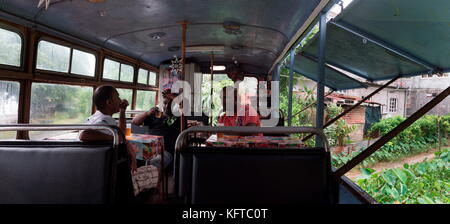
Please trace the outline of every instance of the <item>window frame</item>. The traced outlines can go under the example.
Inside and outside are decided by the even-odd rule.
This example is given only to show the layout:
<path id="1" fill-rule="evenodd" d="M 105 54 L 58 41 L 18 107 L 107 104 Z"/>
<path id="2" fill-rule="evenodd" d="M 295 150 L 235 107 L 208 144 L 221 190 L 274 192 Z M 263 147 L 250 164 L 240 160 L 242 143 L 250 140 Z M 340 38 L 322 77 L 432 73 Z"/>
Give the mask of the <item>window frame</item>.
<path id="1" fill-rule="evenodd" d="M 20 59 L 19 66 L 9 65 L 4 64 L 0 64 L 0 69 L 12 70 L 17 71 L 24 71 L 25 69 L 24 60 L 25 62 L 25 44 L 26 44 L 24 32 L 19 28 L 12 25 L 7 24 L 3 22 L 0 22 L 0 29 L 2 29 L 18 34 L 21 39 L 21 44 Z"/>
<path id="2" fill-rule="evenodd" d="M 97 52 L 83 47 L 75 46 L 74 45 L 58 39 L 46 36 L 41 36 L 36 40 L 35 51 L 35 58 L 33 68 L 36 74 L 46 74 L 57 75 L 67 77 L 72 77 L 92 80 L 96 80 L 96 75 L 98 67 L 98 58 Z M 70 49 L 69 59 L 69 63 L 68 72 L 63 72 L 41 69 L 37 69 L 38 46 L 41 41 L 45 41 L 50 43 L 59 45 Z M 72 69 L 73 51 L 74 49 L 82 52 L 91 54 L 95 57 L 94 76 L 83 75 L 74 73 L 72 73 Z"/>
<path id="3" fill-rule="evenodd" d="M 124 61 L 114 57 L 107 55 L 106 54 L 103 58 L 102 66 L 102 70 L 99 75 L 101 76 L 100 79 L 102 81 L 110 82 L 123 83 L 135 85 L 137 81 L 136 78 L 136 66 L 132 63 L 128 62 L 124 62 Z M 119 63 L 119 75 L 118 80 L 111 79 L 105 78 L 103 77 L 104 73 L 104 67 L 105 61 L 106 59 Z M 128 65 L 132 67 L 133 69 L 133 80 L 130 82 L 126 81 L 122 81 L 120 80 L 121 76 L 121 68 L 122 64 Z"/>
<path id="4" fill-rule="evenodd" d="M 398 111 L 398 98 L 394 97 L 390 97 L 389 100 L 389 107 L 388 112 L 391 113 L 397 113 Z M 395 105 L 394 106 L 394 107 L 391 106 Z M 394 105 L 393 103 L 394 101 Z"/>
<path id="5" fill-rule="evenodd" d="M 138 77 L 136 79 L 136 84 L 140 86 L 151 87 L 155 87 L 155 88 L 159 86 L 159 72 L 151 68 L 148 68 L 144 66 L 140 65 L 139 64 L 138 71 L 137 70 Z M 140 83 L 138 82 L 139 76 L 139 71 L 140 69 L 148 71 L 147 72 L 147 82 L 146 84 Z M 150 82 L 150 74 L 151 72 L 155 73 L 156 78 L 155 81 L 155 85 L 151 85 Z"/>

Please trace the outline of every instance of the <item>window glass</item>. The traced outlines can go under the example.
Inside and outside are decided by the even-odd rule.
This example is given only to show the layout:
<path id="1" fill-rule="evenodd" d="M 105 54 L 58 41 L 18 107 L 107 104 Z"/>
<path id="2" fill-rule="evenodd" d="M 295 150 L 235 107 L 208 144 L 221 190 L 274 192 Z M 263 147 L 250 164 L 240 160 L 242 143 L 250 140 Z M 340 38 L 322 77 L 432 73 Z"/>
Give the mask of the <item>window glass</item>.
<path id="1" fill-rule="evenodd" d="M 148 84 L 154 86 L 156 86 L 156 73 L 151 71 L 150 70 L 149 76 L 149 80 Z"/>
<path id="2" fill-rule="evenodd" d="M 0 81 L 0 124 L 16 124 L 18 121 L 18 112 L 19 98 L 20 86 L 18 82 Z M 0 134 L 0 139 L 16 139 L 16 131 L 10 131 L 4 132 L 3 130 Z"/>
<path id="3" fill-rule="evenodd" d="M 137 92 L 136 101 L 136 110 L 148 110 L 153 107 L 155 106 L 156 91 L 142 91 L 138 90 Z"/>
<path id="4" fill-rule="evenodd" d="M 119 97 L 122 99 L 126 99 L 128 101 L 129 105 L 127 109 L 128 110 L 132 109 L 131 108 L 132 98 L 132 92 L 134 92 L 130 89 L 125 89 L 117 88 L 118 94 L 119 92 Z"/>
<path id="5" fill-rule="evenodd" d="M 139 69 L 138 78 L 138 83 L 145 84 L 147 84 L 148 75 L 148 71 L 144 69 Z"/>
<path id="6" fill-rule="evenodd" d="M 105 59 L 104 62 L 103 74 L 103 78 L 113 80 L 118 80 L 119 78 L 119 71 L 120 63 L 107 59 Z"/>
<path id="7" fill-rule="evenodd" d="M 86 119 L 91 115 L 92 106 L 93 88 L 71 85 L 52 84 L 42 83 L 32 83 L 31 100 L 31 113 L 30 124 L 77 124 L 84 123 Z M 30 132 L 30 139 L 42 139 L 50 137 L 54 137 L 72 131 L 66 131 L 44 132 L 40 131 L 38 132 Z"/>
<path id="8" fill-rule="evenodd" d="M 60 72 L 68 72 L 69 68 L 70 54 L 70 48 L 56 44 L 45 41 L 39 41 L 38 47 L 37 62 L 36 68 L 39 69 Z"/>
<path id="9" fill-rule="evenodd" d="M 124 64 L 121 64 L 120 79 L 120 81 L 129 82 L 133 82 L 134 70 L 134 68 L 132 66 Z"/>
<path id="10" fill-rule="evenodd" d="M 95 71 L 95 67 L 96 59 L 94 55 L 93 54 L 73 49 L 72 63 L 71 68 L 71 73 L 76 74 L 94 77 Z"/>
<path id="11" fill-rule="evenodd" d="M 15 66 L 20 66 L 21 58 L 22 41 L 20 35 L 14 32 L 13 32 L 3 29 L 0 28 L 0 64 Z"/>

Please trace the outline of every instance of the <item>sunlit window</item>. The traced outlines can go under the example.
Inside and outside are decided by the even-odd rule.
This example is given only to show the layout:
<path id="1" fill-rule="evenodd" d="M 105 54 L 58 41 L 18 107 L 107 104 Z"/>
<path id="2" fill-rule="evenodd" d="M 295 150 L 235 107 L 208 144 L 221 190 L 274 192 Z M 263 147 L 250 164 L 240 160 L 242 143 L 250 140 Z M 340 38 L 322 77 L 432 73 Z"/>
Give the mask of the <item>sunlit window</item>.
<path id="1" fill-rule="evenodd" d="M 147 85 L 156 86 L 156 76 L 157 76 L 155 72 L 144 69 L 140 68 L 142 69 L 139 69 L 138 83 L 144 84 Z"/>
<path id="2" fill-rule="evenodd" d="M 133 66 L 125 64 L 115 61 L 109 59 L 105 59 L 104 61 L 103 76 L 104 79 L 115 80 L 126 82 L 133 82 L 134 73 L 134 69 Z"/>
<path id="3" fill-rule="evenodd" d="M 139 69 L 138 78 L 138 83 L 145 84 L 149 83 L 148 82 L 148 71 L 144 69 Z"/>
<path id="4" fill-rule="evenodd" d="M 74 49 L 73 52 L 72 58 L 71 73 L 73 74 L 84 75 L 92 77 L 94 77 L 95 72 L 95 68 L 96 58 L 93 54 L 81 51 Z"/>
<path id="5" fill-rule="evenodd" d="M 156 76 L 157 76 L 155 72 L 150 71 L 149 74 L 149 79 L 148 84 L 154 86 L 158 85 L 156 83 Z"/>
<path id="6" fill-rule="evenodd" d="M 103 74 L 103 78 L 113 80 L 119 80 L 120 64 L 121 63 L 107 59 L 104 60 Z"/>
<path id="7" fill-rule="evenodd" d="M 156 91 L 142 91 L 138 90 L 137 92 L 136 101 L 136 110 L 148 110 L 153 107 L 155 106 Z"/>
<path id="8" fill-rule="evenodd" d="M 0 124 L 16 124 L 18 121 L 18 112 L 19 98 L 20 86 L 18 82 L 0 81 Z M 8 131 L 6 132 L 0 132 L 0 139 L 16 139 L 16 132 L 12 131 Z"/>
<path id="9" fill-rule="evenodd" d="M 120 81 L 129 82 L 133 82 L 134 70 L 134 68 L 132 66 L 124 64 L 121 64 L 120 75 Z"/>
<path id="10" fill-rule="evenodd" d="M 52 84 L 42 83 L 32 83 L 31 100 L 31 113 L 30 123 L 35 124 L 77 124 L 84 123 L 85 119 L 91 115 L 92 107 L 93 87 L 86 87 L 71 85 Z M 30 132 L 30 139 L 42 139 L 50 137 L 54 137 L 66 133 L 63 131 L 53 132 L 49 132 Z"/>
<path id="11" fill-rule="evenodd" d="M 20 66 L 21 60 L 22 40 L 19 34 L 18 34 L 14 32 L 3 29 L 0 28 L 0 64 L 14 66 Z"/>
<path id="12" fill-rule="evenodd" d="M 118 94 L 119 92 L 119 97 L 122 99 L 126 99 L 128 102 L 130 106 L 127 109 L 129 110 L 131 107 L 132 99 L 132 95 L 133 91 L 131 89 L 127 89 L 117 88 Z"/>
<path id="13" fill-rule="evenodd" d="M 37 61 L 36 68 L 39 69 L 59 72 L 63 72 L 67 73 L 69 71 L 70 53 L 70 48 L 60 45 L 52 43 L 43 40 L 39 42 L 38 46 Z"/>

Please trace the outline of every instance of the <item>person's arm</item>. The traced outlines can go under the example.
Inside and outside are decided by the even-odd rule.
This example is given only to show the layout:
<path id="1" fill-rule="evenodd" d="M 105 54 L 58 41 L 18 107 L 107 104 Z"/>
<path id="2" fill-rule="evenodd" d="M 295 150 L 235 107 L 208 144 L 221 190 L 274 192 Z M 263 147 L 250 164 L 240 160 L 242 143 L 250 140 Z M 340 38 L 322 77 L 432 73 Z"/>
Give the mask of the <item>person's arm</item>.
<path id="1" fill-rule="evenodd" d="M 142 125 L 147 117 L 150 116 L 151 116 L 159 109 L 156 107 L 154 107 L 150 109 L 150 110 L 137 115 L 133 118 L 132 123 L 136 125 Z"/>
<path id="2" fill-rule="evenodd" d="M 80 133 L 79 138 L 82 142 L 88 142 L 105 141 L 111 141 L 113 140 L 113 136 L 106 134 L 96 130 L 85 130 Z"/>
<path id="3" fill-rule="evenodd" d="M 126 133 L 126 121 L 125 112 L 128 105 L 129 105 L 127 100 L 122 100 L 121 105 L 120 103 L 119 118 L 119 127 L 123 133 Z"/>

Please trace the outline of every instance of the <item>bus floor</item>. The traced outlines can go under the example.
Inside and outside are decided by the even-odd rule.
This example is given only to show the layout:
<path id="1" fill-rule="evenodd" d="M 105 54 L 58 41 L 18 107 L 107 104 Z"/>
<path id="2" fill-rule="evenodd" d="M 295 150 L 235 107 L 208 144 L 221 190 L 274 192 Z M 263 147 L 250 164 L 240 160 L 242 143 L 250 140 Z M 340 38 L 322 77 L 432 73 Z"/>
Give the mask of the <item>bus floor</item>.
<path id="1" fill-rule="evenodd" d="M 175 199 L 174 190 L 174 177 L 171 173 L 171 175 L 168 175 L 168 195 L 166 199 L 163 199 L 161 192 L 161 187 L 159 187 L 155 189 L 151 189 L 147 191 L 143 192 L 138 195 L 138 198 L 145 204 L 178 204 L 182 203 Z"/>

